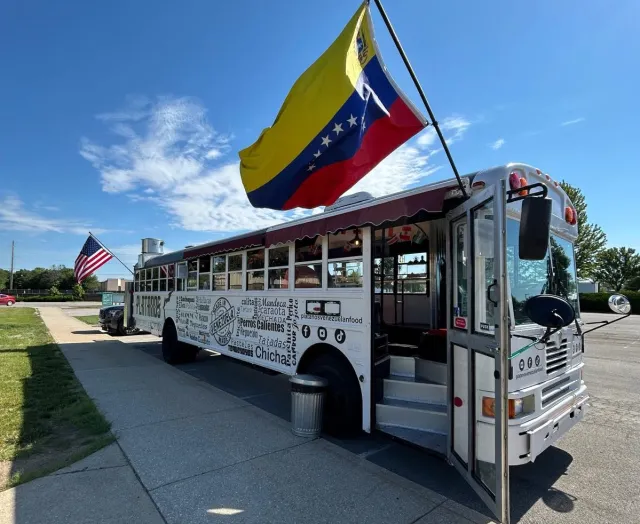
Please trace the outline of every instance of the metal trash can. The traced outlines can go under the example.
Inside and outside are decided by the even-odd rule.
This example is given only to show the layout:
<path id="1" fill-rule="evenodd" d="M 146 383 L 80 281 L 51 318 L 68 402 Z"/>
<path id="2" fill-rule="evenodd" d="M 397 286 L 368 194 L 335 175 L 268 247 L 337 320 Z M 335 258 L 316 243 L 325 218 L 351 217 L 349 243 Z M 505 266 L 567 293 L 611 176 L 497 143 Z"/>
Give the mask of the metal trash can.
<path id="1" fill-rule="evenodd" d="M 311 375 L 295 375 L 290 377 L 291 389 L 291 415 L 292 431 L 295 435 L 303 437 L 318 437 L 322 428 L 322 423 L 325 392 L 329 382 L 323 378 Z"/>

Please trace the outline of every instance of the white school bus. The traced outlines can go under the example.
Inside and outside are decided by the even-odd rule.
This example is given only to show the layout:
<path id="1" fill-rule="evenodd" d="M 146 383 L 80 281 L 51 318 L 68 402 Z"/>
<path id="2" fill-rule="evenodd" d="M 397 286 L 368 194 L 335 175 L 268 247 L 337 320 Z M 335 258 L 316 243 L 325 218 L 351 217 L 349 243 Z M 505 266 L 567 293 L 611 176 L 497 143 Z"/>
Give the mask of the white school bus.
<path id="1" fill-rule="evenodd" d="M 511 164 L 462 176 L 462 189 L 455 180 L 435 183 L 376 199 L 362 193 L 342 198 L 317 215 L 234 237 L 163 254 L 160 241 L 145 238 L 127 305 L 127 323 L 161 337 L 164 360 L 172 364 L 194 360 L 199 350 L 210 350 L 286 374 L 309 373 L 327 378 L 329 383 L 324 420 L 325 431 L 334 434 L 376 430 L 445 455 L 503 522 L 509 520 L 508 467 L 531 462 L 584 417 L 588 395 L 582 376 L 583 355 L 573 243 L 578 235 L 576 212 L 566 193 L 551 177 L 526 164 Z"/>

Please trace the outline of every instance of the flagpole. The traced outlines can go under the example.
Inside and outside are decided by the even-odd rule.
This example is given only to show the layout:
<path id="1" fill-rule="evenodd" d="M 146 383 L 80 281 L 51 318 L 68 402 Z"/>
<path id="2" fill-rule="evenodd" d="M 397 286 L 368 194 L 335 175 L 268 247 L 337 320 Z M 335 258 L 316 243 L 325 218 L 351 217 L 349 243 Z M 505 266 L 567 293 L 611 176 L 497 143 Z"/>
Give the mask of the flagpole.
<path id="1" fill-rule="evenodd" d="M 459 185 L 464 198 L 468 197 L 457 169 L 444 137 L 437 122 L 424 92 L 403 49 L 401 44 L 389 19 L 382 5 L 381 0 L 374 0 L 377 7 L 388 30 L 402 58 L 405 65 L 408 70 L 418 92 L 425 106 L 431 120 L 431 124 L 435 129 L 454 173 Z"/>
<path id="2" fill-rule="evenodd" d="M 112 252 L 94 235 L 89 231 L 89 235 L 97 242 L 117 260 L 134 276 L 134 272 L 126 265 Z"/>

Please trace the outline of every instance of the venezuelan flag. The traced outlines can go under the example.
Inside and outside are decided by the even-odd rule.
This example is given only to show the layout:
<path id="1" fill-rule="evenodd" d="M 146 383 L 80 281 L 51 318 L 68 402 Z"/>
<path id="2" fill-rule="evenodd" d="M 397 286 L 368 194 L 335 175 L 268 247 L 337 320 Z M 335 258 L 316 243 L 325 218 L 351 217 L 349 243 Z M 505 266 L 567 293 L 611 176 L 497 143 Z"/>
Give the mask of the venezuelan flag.
<path id="1" fill-rule="evenodd" d="M 291 89 L 272 126 L 264 130 L 255 143 L 239 152 L 241 179 L 253 207 L 285 210 L 297 207 L 308 208 L 332 204 L 392 152 L 423 129 L 428 124 L 391 79 L 383 63 L 375 41 L 368 3 L 365 1 L 329 48 L 300 76 Z"/>

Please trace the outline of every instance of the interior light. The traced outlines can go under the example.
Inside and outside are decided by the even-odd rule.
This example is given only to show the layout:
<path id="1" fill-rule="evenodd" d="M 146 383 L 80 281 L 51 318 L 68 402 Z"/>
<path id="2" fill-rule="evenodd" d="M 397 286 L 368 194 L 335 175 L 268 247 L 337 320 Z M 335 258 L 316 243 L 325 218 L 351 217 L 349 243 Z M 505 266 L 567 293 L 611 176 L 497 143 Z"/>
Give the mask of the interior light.
<path id="1" fill-rule="evenodd" d="M 536 172 L 538 175 L 542 175 L 542 174 L 541 170 L 537 169 L 536 168 Z"/>
<path id="2" fill-rule="evenodd" d="M 545 176 L 546 180 L 551 182 L 552 181 L 551 177 L 547 174 Z"/>
<path id="3" fill-rule="evenodd" d="M 358 247 L 361 245 L 361 240 L 359 235 L 360 231 L 361 230 L 357 229 L 355 231 L 355 236 L 350 242 L 353 246 Z"/>
<path id="4" fill-rule="evenodd" d="M 483 181 L 476 181 L 478 182 L 473 182 L 472 187 L 472 188 L 477 189 L 483 189 L 485 186 L 485 182 Z"/>

